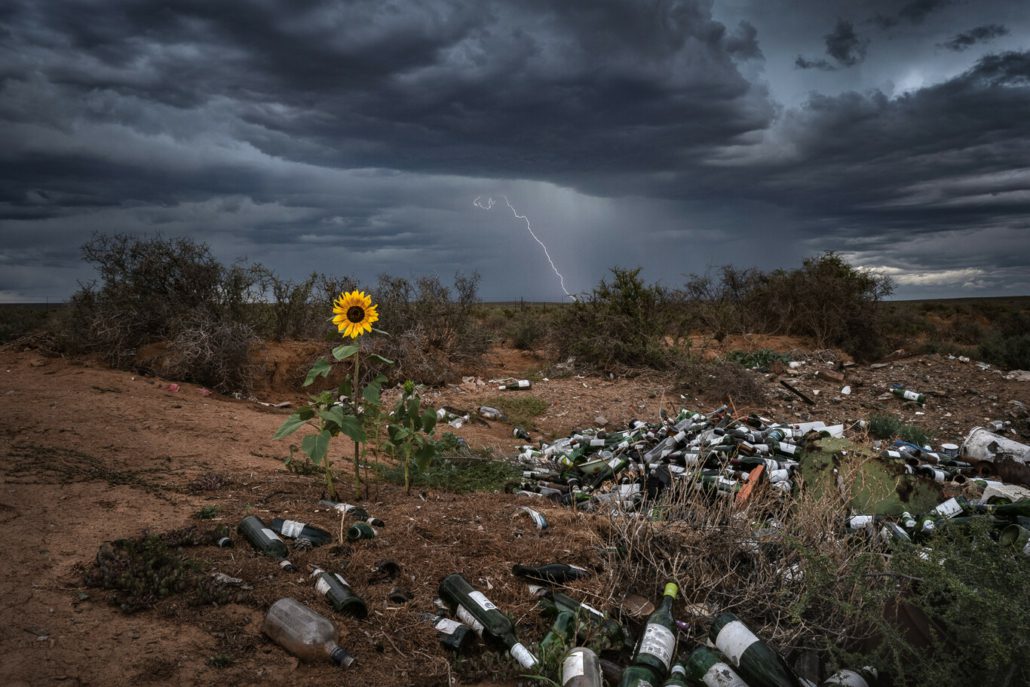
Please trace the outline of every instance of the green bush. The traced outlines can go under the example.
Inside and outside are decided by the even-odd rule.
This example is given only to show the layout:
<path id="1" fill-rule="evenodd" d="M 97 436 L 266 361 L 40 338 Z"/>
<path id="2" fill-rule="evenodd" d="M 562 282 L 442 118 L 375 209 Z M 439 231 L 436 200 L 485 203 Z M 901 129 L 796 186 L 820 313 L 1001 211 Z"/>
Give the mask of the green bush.
<path id="1" fill-rule="evenodd" d="M 869 424 L 869 434 L 876 438 L 887 440 L 899 438 L 904 441 L 923 446 L 930 442 L 933 435 L 926 430 L 916 425 L 902 423 L 900 419 L 893 415 L 887 414 L 878 414 L 870 417 Z"/>
<path id="2" fill-rule="evenodd" d="M 665 368 L 673 361 L 674 352 L 663 340 L 673 324 L 672 298 L 665 289 L 657 285 L 647 286 L 639 276 L 640 269 L 612 268 L 612 283 L 603 280 L 590 294 L 561 310 L 557 315 L 554 329 L 560 357 L 574 356 L 577 360 L 602 370 L 611 370 L 619 366 Z"/>

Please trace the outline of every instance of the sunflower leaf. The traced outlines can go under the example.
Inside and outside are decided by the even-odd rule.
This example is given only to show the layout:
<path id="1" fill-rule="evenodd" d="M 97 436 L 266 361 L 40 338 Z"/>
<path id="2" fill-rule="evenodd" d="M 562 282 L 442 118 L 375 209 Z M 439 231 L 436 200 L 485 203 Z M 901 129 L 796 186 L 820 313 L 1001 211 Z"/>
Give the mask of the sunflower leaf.
<path id="1" fill-rule="evenodd" d="M 430 435 L 434 430 L 437 419 L 436 413 L 430 409 L 427 409 L 422 416 L 422 431 Z"/>
<path id="2" fill-rule="evenodd" d="M 378 375 L 366 385 L 362 392 L 363 398 L 368 402 L 374 404 L 379 404 L 381 397 L 381 390 L 382 384 L 386 382 L 387 378 L 382 375 Z"/>
<path id="3" fill-rule="evenodd" d="M 361 348 L 357 345 L 340 344 L 342 345 L 336 347 L 331 351 L 335 360 L 340 361 L 347 359 L 357 353 Z"/>
<path id="4" fill-rule="evenodd" d="M 313 464 L 319 465 L 326 457 L 331 436 L 329 430 L 324 430 L 317 434 L 305 436 L 302 440 L 301 445 L 301 450 L 308 455 Z"/>
<path id="5" fill-rule="evenodd" d="M 393 365 L 394 361 L 387 358 L 378 354 L 371 353 L 373 354 L 369 354 L 369 357 L 377 360 L 387 365 Z"/>
<path id="6" fill-rule="evenodd" d="M 362 427 L 359 419 L 353 415 L 343 415 L 339 424 L 340 432 L 349 437 L 356 442 L 362 442 L 366 441 L 366 435 Z"/>
<path id="7" fill-rule="evenodd" d="M 388 432 L 391 442 L 395 444 L 399 444 L 406 438 L 411 435 L 411 431 L 406 428 L 399 425 L 394 425 L 390 424 L 388 428 Z"/>
<path id="8" fill-rule="evenodd" d="M 372 331 L 382 335 L 389 336 L 387 337 L 391 336 L 389 333 L 383 330 L 374 327 L 373 326 Z"/>
<path id="9" fill-rule="evenodd" d="M 344 414 L 343 409 L 339 406 L 333 406 L 327 409 L 319 410 L 319 416 L 326 422 L 334 424 L 338 427 L 342 425 L 344 421 Z"/>
<path id="10" fill-rule="evenodd" d="M 293 413 L 286 419 L 273 436 L 274 439 L 281 439 L 293 433 L 298 429 L 305 424 L 306 420 L 300 413 Z"/>
<path id="11" fill-rule="evenodd" d="M 431 443 L 425 443 L 415 452 L 415 463 L 419 470 L 424 470 L 429 467 L 431 462 L 437 453 L 437 449 L 435 445 Z"/>
<path id="12" fill-rule="evenodd" d="M 327 377 L 331 369 L 331 365 L 327 359 L 319 359 L 312 367 L 308 373 L 303 384 L 305 387 L 309 386 L 319 377 Z"/>

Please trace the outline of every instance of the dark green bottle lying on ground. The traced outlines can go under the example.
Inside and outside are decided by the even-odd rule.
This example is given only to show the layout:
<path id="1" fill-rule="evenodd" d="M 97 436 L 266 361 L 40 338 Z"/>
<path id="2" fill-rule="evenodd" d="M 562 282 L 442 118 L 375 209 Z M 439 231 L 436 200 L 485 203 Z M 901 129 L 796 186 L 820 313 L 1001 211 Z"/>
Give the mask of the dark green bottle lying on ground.
<path id="1" fill-rule="evenodd" d="M 367 605 L 352 589 L 349 584 L 341 575 L 328 572 L 316 567 L 310 576 L 316 580 L 315 586 L 316 591 L 325 596 L 326 600 L 335 610 L 363 619 L 368 615 Z"/>
<path id="2" fill-rule="evenodd" d="M 532 670 L 540 663 L 537 659 L 516 637 L 513 624 L 509 618 L 503 613 L 483 594 L 475 589 L 457 572 L 444 578 L 437 592 L 458 619 L 470 626 L 488 642 L 503 648 L 525 669 Z"/>
<path id="3" fill-rule="evenodd" d="M 625 632 L 621 625 L 616 621 L 607 617 L 604 613 L 561 592 L 550 590 L 541 598 L 540 603 L 544 610 L 555 613 L 569 612 L 578 618 L 578 640 L 594 639 L 599 650 L 611 649 L 619 650 L 627 643 Z"/>
<path id="4" fill-rule="evenodd" d="M 761 641 L 738 617 L 727 611 L 716 616 L 710 628 L 710 637 L 722 654 L 728 659 L 727 663 L 736 669 L 739 674 L 750 687 L 803 687 L 800 681 L 777 653 Z"/>
<path id="5" fill-rule="evenodd" d="M 255 549 L 264 554 L 280 560 L 280 567 L 288 571 L 293 571 L 297 569 L 287 560 L 288 552 L 286 545 L 273 530 L 267 528 L 257 516 L 246 516 L 236 530 L 247 539 Z"/>
<path id="6" fill-rule="evenodd" d="M 748 687 L 747 683 L 727 664 L 722 656 L 704 646 L 700 646 L 693 651 L 688 658 L 686 665 L 686 672 L 694 684 L 702 684 L 706 687 Z"/>

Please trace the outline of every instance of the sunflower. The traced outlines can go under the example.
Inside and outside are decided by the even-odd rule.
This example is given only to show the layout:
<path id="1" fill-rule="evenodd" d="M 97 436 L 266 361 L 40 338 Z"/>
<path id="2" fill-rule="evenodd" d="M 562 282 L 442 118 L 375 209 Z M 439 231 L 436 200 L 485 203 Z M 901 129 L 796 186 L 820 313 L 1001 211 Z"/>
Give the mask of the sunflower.
<path id="1" fill-rule="evenodd" d="M 334 301 L 332 322 L 338 327 L 339 332 L 346 336 L 354 338 L 371 331 L 373 323 L 379 319 L 376 305 L 372 305 L 370 296 L 361 291 L 342 292 Z"/>

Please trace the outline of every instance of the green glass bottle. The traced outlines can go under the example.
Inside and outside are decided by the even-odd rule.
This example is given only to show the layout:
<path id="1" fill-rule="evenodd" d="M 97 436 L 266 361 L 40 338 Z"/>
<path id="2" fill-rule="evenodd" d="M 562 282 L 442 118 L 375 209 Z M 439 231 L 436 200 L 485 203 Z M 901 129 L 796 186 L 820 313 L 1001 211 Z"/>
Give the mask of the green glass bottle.
<path id="1" fill-rule="evenodd" d="M 533 580 L 544 582 L 562 583 L 575 580 L 584 579 L 592 575 L 591 571 L 575 565 L 559 563 L 551 563 L 538 566 L 528 566 L 520 564 L 514 565 L 512 569 L 513 574 Z"/>
<path id="2" fill-rule="evenodd" d="M 377 531 L 372 526 L 365 522 L 358 522 L 348 528 L 347 533 L 347 539 L 350 541 L 354 541 L 362 539 L 371 539 L 375 538 Z"/>
<path id="3" fill-rule="evenodd" d="M 436 632 L 441 644 L 455 651 L 459 651 L 469 646 L 473 641 L 475 634 L 469 626 L 441 615 L 436 615 L 428 613 L 420 613 L 419 618 L 430 623 Z"/>
<path id="4" fill-rule="evenodd" d="M 539 661 L 516 637 L 513 624 L 485 595 L 475 589 L 457 572 L 444 578 L 439 587 L 438 593 L 457 618 L 471 627 L 487 641 L 498 646 L 503 646 L 514 659 L 525 669 L 532 670 L 538 665 Z"/>
<path id="5" fill-rule="evenodd" d="M 710 636 L 718 649 L 728 660 L 728 664 L 732 666 L 750 687 L 802 687 L 801 683 L 780 656 L 757 637 L 738 617 L 727 611 L 716 616 L 710 628 Z"/>
<path id="6" fill-rule="evenodd" d="M 869 667 L 865 667 L 856 671 L 848 669 L 843 669 L 836 672 L 830 676 L 822 683 L 822 687 L 870 687 L 878 677 L 878 673 L 875 668 Z"/>
<path id="7" fill-rule="evenodd" d="M 689 687 L 686 677 L 686 671 L 684 665 L 680 663 L 676 663 L 672 668 L 668 677 L 663 686 L 664 687 Z"/>
<path id="8" fill-rule="evenodd" d="M 619 687 L 657 687 L 660 683 L 650 668 L 643 666 L 634 665 L 627 668 L 623 671 Z"/>
<path id="9" fill-rule="evenodd" d="M 581 641 L 593 639 L 596 643 L 596 648 L 600 650 L 610 649 L 617 650 L 623 648 L 627 642 L 626 634 L 621 625 L 616 621 L 607 617 L 604 613 L 559 591 L 549 590 L 541 598 L 540 603 L 544 610 L 553 613 L 570 612 L 579 620 L 577 638 Z"/>
<path id="10" fill-rule="evenodd" d="M 237 531 L 247 539 L 255 549 L 261 553 L 279 560 L 279 566 L 284 570 L 291 572 L 297 570 L 287 558 L 288 552 L 286 545 L 273 530 L 266 527 L 258 517 L 252 515 L 244 518 L 238 526 Z"/>
<path id="11" fill-rule="evenodd" d="M 694 684 L 702 684 L 708 687 L 748 687 L 747 683 L 727 664 L 722 656 L 704 646 L 700 646 L 693 651 L 688 658 L 686 665 L 687 674 Z"/>
<path id="12" fill-rule="evenodd" d="M 665 586 L 662 599 L 657 608 L 648 619 L 633 660 L 633 665 L 648 667 L 652 672 L 656 682 L 663 680 L 669 672 L 676 645 L 676 627 L 672 612 L 673 604 L 678 593 L 678 584 L 669 581 Z"/>
<path id="13" fill-rule="evenodd" d="M 554 660 L 565 654 L 570 645 L 572 635 L 575 631 L 575 615 L 568 612 L 560 612 L 555 620 L 551 629 L 540 643 L 539 652 L 541 659 L 545 664 L 549 664 Z"/>
<path id="14" fill-rule="evenodd" d="M 560 681 L 561 687 L 603 687 L 602 671 L 599 658 L 591 649 L 584 647 L 577 647 L 568 652 L 561 663 Z"/>
<path id="15" fill-rule="evenodd" d="M 351 615 L 360 619 L 367 617 L 368 613 L 367 605 L 358 595 L 354 593 L 348 582 L 340 575 L 335 573 L 329 573 L 316 566 L 310 576 L 316 580 L 315 588 L 317 592 L 323 595 L 327 601 L 335 610 Z"/>

